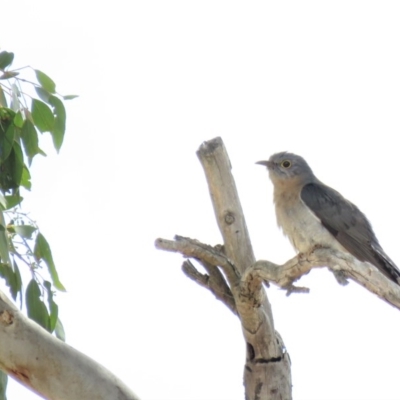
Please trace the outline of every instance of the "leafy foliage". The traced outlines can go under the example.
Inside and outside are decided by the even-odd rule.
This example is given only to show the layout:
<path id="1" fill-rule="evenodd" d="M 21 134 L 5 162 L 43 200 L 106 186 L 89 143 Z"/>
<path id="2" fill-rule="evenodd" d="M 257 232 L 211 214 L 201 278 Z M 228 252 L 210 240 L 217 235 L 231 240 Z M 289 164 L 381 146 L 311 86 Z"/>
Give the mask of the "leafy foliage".
<path id="1" fill-rule="evenodd" d="M 20 210 L 23 199 L 20 193 L 24 190 L 30 190 L 32 186 L 31 181 L 30 167 L 34 158 L 38 155 L 46 155 L 40 147 L 41 135 L 47 131 L 51 134 L 55 150 L 60 151 L 63 143 L 66 127 L 66 113 L 63 101 L 73 99 L 75 95 L 62 96 L 56 92 L 56 83 L 44 72 L 30 67 L 11 70 L 15 54 L 1 50 L 0 55 L 0 276 L 9 288 L 11 296 L 15 301 L 19 298 L 21 306 L 25 303 L 28 316 L 50 332 L 55 332 L 56 336 L 63 340 L 65 339 L 64 329 L 58 315 L 58 306 L 54 300 L 56 290 L 66 291 L 58 275 L 49 243 L 34 221 L 25 213 Z M 29 270 L 31 278 L 24 293 L 20 271 L 22 267 Z M 37 82 L 33 82 L 21 77 L 23 70 L 33 71 Z M 0 399 L 2 376 L 0 373 Z"/>

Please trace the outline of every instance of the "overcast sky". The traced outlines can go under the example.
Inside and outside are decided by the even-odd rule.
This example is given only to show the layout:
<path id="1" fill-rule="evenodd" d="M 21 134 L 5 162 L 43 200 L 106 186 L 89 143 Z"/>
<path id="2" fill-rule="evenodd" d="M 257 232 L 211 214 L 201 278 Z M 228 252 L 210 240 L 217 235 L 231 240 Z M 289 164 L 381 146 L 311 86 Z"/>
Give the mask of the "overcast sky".
<path id="1" fill-rule="evenodd" d="M 35 158 L 32 170 L 33 189 L 25 204 L 51 244 L 60 277 L 69 292 L 56 295 L 69 344 L 105 365 L 131 387 L 143 400 L 243 400 L 242 377 L 245 349 L 238 320 L 208 293 L 181 274 L 182 257 L 154 249 L 156 237 L 172 238 L 177 233 L 214 245 L 221 242 L 202 170 L 195 153 L 201 142 L 220 135 L 227 147 L 257 258 L 282 263 L 296 254 L 275 224 L 271 185 L 265 169 L 254 163 L 285 149 L 303 155 L 319 178 L 359 206 L 370 219 L 383 248 L 400 265 L 400 249 L 397 229 L 399 204 L 400 4 L 395 1 L 300 1 L 292 2 L 182 1 L 12 1 L 0 23 L 0 49 L 15 52 L 15 68 L 29 64 L 51 75 L 62 94 L 80 94 L 79 98 L 66 104 L 68 116 L 65 144 L 58 157 L 45 139 L 48 158 Z M 274 286 L 268 290 L 276 325 L 292 359 L 293 393 L 295 400 L 399 399 L 398 362 L 400 355 L 400 313 L 354 283 L 342 288 L 326 269 L 313 271 L 299 282 L 312 292 L 288 297 Z M 17 383 L 10 384 L 9 400 L 29 400 L 38 398 Z"/>

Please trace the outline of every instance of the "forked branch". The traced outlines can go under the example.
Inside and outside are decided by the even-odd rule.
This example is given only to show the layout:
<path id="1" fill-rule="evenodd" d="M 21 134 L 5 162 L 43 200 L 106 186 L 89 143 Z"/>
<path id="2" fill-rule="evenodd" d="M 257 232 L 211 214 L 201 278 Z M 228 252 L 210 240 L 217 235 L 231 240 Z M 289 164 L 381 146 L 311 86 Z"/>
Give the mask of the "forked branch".
<path id="1" fill-rule="evenodd" d="M 236 187 L 231 171 L 230 161 L 221 139 L 216 138 L 201 145 L 197 153 L 205 173 L 216 217 L 224 242 L 223 253 L 212 247 L 187 238 L 177 237 L 175 242 L 162 239 L 156 240 L 156 246 L 161 249 L 180 252 L 183 256 L 194 258 L 201 261 L 209 273 L 209 277 L 203 276 L 191 266 L 185 265 L 185 270 L 195 281 L 211 290 L 207 280 L 212 276 L 210 266 L 221 268 L 227 280 L 227 284 L 233 296 L 233 303 L 242 325 L 242 330 L 246 345 L 246 362 L 244 370 L 245 396 L 248 400 L 258 399 L 269 400 L 291 400 L 291 383 L 290 362 L 284 345 L 280 337 L 275 330 L 271 307 L 262 284 L 262 279 L 256 276 L 245 283 L 241 285 L 241 276 L 248 267 L 254 264 L 255 260 L 248 232 Z M 224 286 L 221 282 L 222 275 L 215 277 L 219 289 Z"/>

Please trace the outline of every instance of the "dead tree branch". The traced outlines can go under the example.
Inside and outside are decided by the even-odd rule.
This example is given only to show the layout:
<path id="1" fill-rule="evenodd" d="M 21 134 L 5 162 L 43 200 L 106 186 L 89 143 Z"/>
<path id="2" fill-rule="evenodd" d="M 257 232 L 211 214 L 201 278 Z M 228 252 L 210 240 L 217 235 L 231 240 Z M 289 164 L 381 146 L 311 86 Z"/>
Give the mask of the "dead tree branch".
<path id="1" fill-rule="evenodd" d="M 175 242 L 157 238 L 156 247 L 165 250 L 179 252 L 185 256 L 198 259 L 216 268 L 221 267 L 227 279 L 230 290 L 233 296 L 236 309 L 242 325 L 242 329 L 246 344 L 246 361 L 244 372 L 245 395 L 247 400 L 261 399 L 266 400 L 291 400 L 291 384 L 290 361 L 281 338 L 275 331 L 271 307 L 262 284 L 263 279 L 256 274 L 242 283 L 241 276 L 249 267 L 255 263 L 255 259 L 233 176 L 231 172 L 231 165 L 224 146 L 220 137 L 201 144 L 197 154 L 205 172 L 216 217 L 224 242 L 224 254 L 211 247 L 190 239 L 177 237 Z M 204 287 L 205 279 L 197 276 L 196 281 Z M 196 274 L 191 270 L 192 277 Z"/>
<path id="2" fill-rule="evenodd" d="M 208 274 L 201 274 L 190 261 L 191 260 L 187 260 L 182 264 L 182 269 L 186 276 L 187 276 L 201 286 L 209 290 L 213 293 L 216 298 L 222 302 L 236 315 L 237 315 L 236 307 L 234 299 L 231 291 L 219 269 L 213 265 L 209 264 L 204 261 L 198 260 L 203 266 L 207 270 Z"/>
<path id="3" fill-rule="evenodd" d="M 185 257 L 194 258 L 204 267 L 208 274 L 202 274 L 187 260 L 183 266 L 184 273 L 200 285 L 208 289 L 240 318 L 247 351 L 244 377 L 246 400 L 286 400 L 291 399 L 291 386 L 290 361 L 281 337 L 275 330 L 271 308 L 262 283 L 271 282 L 286 290 L 288 295 L 294 292 L 309 292 L 307 288 L 294 286 L 294 282 L 310 272 L 312 268 L 326 267 L 333 272 L 339 283 L 346 284 L 348 279 L 353 280 L 396 308 L 400 309 L 400 287 L 382 274 L 368 263 L 359 262 L 353 258 L 332 249 L 316 248 L 311 253 L 299 255 L 281 265 L 262 260 L 255 262 L 248 232 L 232 174 L 230 162 L 221 138 L 217 138 L 201 145 L 197 153 L 205 172 L 216 218 L 225 244 L 219 247 L 212 247 L 195 240 L 178 236 L 172 241 L 161 239 L 156 239 L 156 247 L 163 250 L 178 252 Z M 222 269 L 223 275 L 218 268 Z"/>
<path id="4" fill-rule="evenodd" d="M 267 280 L 274 283 L 280 287 L 288 290 L 290 292 L 299 290 L 292 284 L 302 276 L 310 272 L 312 268 L 328 267 L 331 271 L 341 272 L 345 277 L 353 280 L 391 305 L 400 309 L 400 287 L 396 284 L 387 278 L 374 267 L 367 263 L 358 261 L 342 253 L 331 249 L 321 248 L 313 251 L 311 254 L 294 257 L 283 265 L 277 265 L 270 262 L 261 260 L 257 262 L 242 275 L 242 283 L 248 282 L 252 282 L 257 276 L 259 280 Z"/>

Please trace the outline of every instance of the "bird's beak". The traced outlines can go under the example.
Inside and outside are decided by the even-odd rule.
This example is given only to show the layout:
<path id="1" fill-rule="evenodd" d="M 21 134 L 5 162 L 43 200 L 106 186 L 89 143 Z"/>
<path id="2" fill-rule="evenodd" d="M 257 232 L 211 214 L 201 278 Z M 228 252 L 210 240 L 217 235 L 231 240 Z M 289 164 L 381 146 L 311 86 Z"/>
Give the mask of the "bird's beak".
<path id="1" fill-rule="evenodd" d="M 272 168 L 273 164 L 273 162 L 269 161 L 259 161 L 255 163 L 261 165 L 262 165 L 267 167 L 268 169 Z"/>

